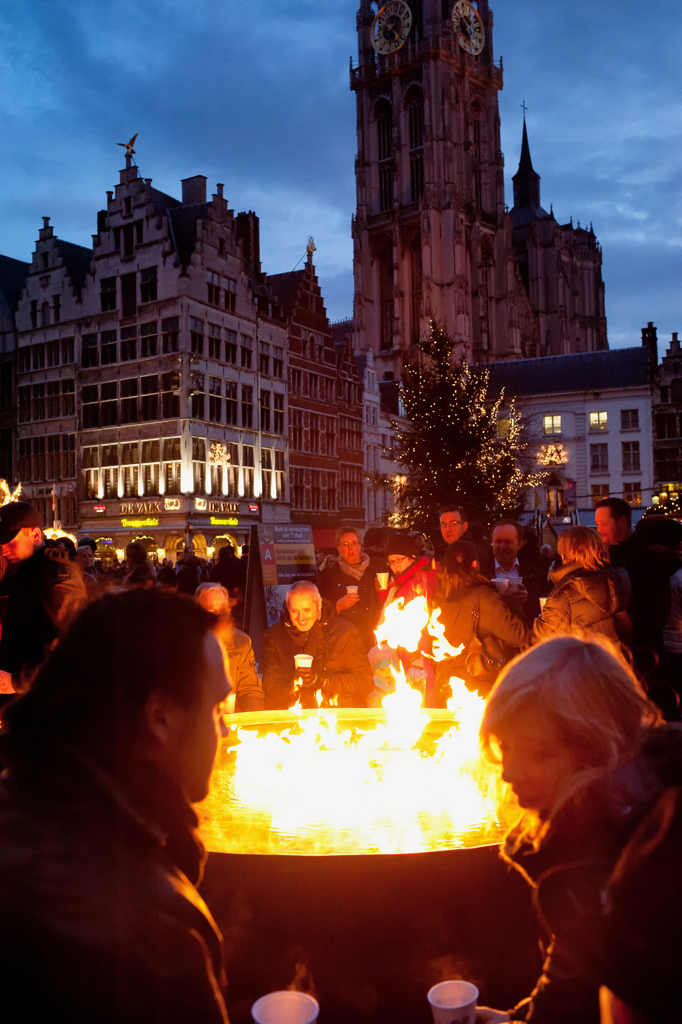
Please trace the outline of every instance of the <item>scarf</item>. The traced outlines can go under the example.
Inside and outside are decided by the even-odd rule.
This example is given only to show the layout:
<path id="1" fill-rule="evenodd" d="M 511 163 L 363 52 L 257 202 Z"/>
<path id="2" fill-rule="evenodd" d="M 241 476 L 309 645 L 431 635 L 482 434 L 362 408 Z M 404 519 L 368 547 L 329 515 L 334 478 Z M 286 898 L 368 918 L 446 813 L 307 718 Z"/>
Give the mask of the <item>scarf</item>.
<path id="1" fill-rule="evenodd" d="M 324 568 L 326 569 L 335 564 L 340 568 L 342 572 L 356 580 L 360 581 L 370 562 L 369 556 L 363 552 L 360 559 L 359 564 L 351 565 L 344 560 L 341 556 L 329 555 L 325 561 Z"/>

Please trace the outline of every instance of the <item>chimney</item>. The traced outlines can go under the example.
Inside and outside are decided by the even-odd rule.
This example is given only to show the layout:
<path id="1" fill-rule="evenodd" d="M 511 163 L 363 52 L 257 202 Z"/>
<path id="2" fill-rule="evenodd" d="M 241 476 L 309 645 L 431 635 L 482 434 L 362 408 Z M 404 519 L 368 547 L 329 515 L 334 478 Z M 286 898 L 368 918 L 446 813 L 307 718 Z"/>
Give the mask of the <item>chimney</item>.
<path id="1" fill-rule="evenodd" d="M 649 355 L 649 368 L 650 374 L 654 372 L 658 364 L 657 330 L 652 321 L 648 323 L 647 327 L 641 330 L 642 344 L 648 351 Z"/>
<path id="2" fill-rule="evenodd" d="M 224 183 L 217 183 L 216 187 L 217 193 L 218 198 L 223 199 L 224 197 L 223 193 L 224 187 Z"/>
<path id="3" fill-rule="evenodd" d="M 182 205 L 191 205 L 206 203 L 206 186 L 207 180 L 206 176 L 200 175 L 196 175 L 192 177 L 181 180 L 182 190 Z"/>

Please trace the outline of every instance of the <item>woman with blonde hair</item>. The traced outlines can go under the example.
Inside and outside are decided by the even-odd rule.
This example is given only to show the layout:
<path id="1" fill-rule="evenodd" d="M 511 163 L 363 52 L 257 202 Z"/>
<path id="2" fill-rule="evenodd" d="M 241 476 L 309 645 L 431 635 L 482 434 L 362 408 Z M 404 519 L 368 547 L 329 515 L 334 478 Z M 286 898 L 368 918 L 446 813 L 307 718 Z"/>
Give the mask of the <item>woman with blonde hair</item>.
<path id="1" fill-rule="evenodd" d="M 587 527 L 577 526 L 564 531 L 559 537 L 558 550 L 563 565 L 549 573 L 554 586 L 533 626 L 533 643 L 558 634 L 588 635 L 598 633 L 615 643 L 628 644 L 632 638 L 632 624 L 627 610 L 630 597 L 629 579 L 622 570 L 615 570 L 610 567 L 607 552 L 600 535 Z"/>
<path id="2" fill-rule="evenodd" d="M 548 941 L 543 973 L 530 998 L 508 1013 L 480 1008 L 479 1019 L 487 1024 L 512 1019 L 531 1019 L 536 1024 L 599 1024 L 599 987 L 612 984 L 618 973 L 608 956 L 608 902 L 602 898 L 621 853 L 669 787 L 682 781 L 682 731 L 675 726 L 662 726 L 658 709 L 648 701 L 636 677 L 618 649 L 599 636 L 588 640 L 564 636 L 547 640 L 514 659 L 503 670 L 487 701 L 480 732 L 483 752 L 500 770 L 502 780 L 515 796 L 522 815 L 505 839 L 502 856 L 521 872 L 535 890 L 535 900 Z M 652 886 L 665 883 L 652 879 Z"/>
<path id="3" fill-rule="evenodd" d="M 230 595 L 226 588 L 217 583 L 203 583 L 197 589 L 194 596 L 195 601 L 214 616 L 215 625 L 213 631 L 221 646 L 223 652 L 226 673 L 235 694 L 234 712 L 260 711 L 264 709 L 264 694 L 261 681 L 257 674 L 254 652 L 249 635 L 233 627 L 232 608 L 236 602 Z"/>

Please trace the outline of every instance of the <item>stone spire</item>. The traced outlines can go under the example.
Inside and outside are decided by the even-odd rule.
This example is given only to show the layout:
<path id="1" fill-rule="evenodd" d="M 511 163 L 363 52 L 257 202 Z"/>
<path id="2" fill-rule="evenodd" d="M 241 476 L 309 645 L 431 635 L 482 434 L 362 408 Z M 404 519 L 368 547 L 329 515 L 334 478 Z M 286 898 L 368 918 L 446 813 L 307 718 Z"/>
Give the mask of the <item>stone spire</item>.
<path id="1" fill-rule="evenodd" d="M 540 209 L 540 177 L 534 170 L 532 163 L 529 146 L 526 123 L 524 115 L 521 155 L 517 173 L 512 177 L 514 200 L 514 207 L 518 209 L 529 206 Z"/>

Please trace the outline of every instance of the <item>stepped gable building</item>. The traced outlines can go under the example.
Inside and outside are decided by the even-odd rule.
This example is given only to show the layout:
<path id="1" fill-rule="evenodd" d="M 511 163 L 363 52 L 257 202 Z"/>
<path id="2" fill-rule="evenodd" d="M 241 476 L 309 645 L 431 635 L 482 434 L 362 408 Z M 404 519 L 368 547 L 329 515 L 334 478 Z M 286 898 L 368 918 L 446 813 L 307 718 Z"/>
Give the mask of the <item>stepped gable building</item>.
<path id="1" fill-rule="evenodd" d="M 0 255 L 0 477 L 10 483 L 16 479 L 16 339 L 15 316 L 19 300 L 30 265 L 22 261 Z"/>
<path id="2" fill-rule="evenodd" d="M 655 502 L 664 504 L 672 498 L 682 496 L 682 352 L 677 332 L 673 332 L 667 349 L 656 371 L 654 394 L 654 455 L 656 490 Z M 642 342 L 650 351 L 653 366 L 657 361 L 657 331 L 653 323 L 649 322 L 647 327 L 642 329 Z"/>
<path id="3" fill-rule="evenodd" d="M 398 378 L 402 362 L 433 317 L 455 337 L 457 356 L 482 363 L 606 347 L 603 293 L 598 268 L 601 258 L 593 234 L 560 227 L 539 208 L 539 180 L 525 156 L 515 185 L 519 209 L 510 217 L 505 205 L 498 94 L 503 84 L 502 65 L 493 61 L 493 15 L 486 0 L 469 3 L 452 0 L 398 0 L 379 13 L 369 0 L 361 0 L 357 18 L 359 64 L 349 72 L 357 107 L 356 212 L 353 222 L 355 288 L 354 344 L 357 351 L 373 350 L 381 379 Z"/>
<path id="4" fill-rule="evenodd" d="M 181 201 L 154 189 L 128 156 L 119 183 L 98 216 L 92 251 L 57 240 L 47 221 L 42 229 L 17 315 L 19 358 L 19 477 L 27 483 L 27 496 L 38 501 L 55 487 L 65 498 L 58 516 L 64 527 L 76 526 L 97 539 L 102 557 L 140 537 L 149 549 L 172 559 L 188 545 L 202 556 L 212 547 L 246 542 L 251 524 L 260 520 L 289 522 L 287 492 L 286 327 L 277 303 L 267 288 L 260 267 L 257 216 L 230 210 L 220 185 L 209 201 L 202 175 L 183 180 Z"/>
<path id="5" fill-rule="evenodd" d="M 555 355 L 602 350 L 608 348 L 602 272 L 602 254 L 593 229 L 574 228 L 572 223 L 559 225 L 552 212 L 548 213 L 540 206 L 540 176 L 533 168 L 524 116 L 521 155 L 518 169 L 513 178 L 514 204 L 511 211 L 512 237 L 516 266 L 529 299 L 537 329 L 539 355 Z"/>
<path id="6" fill-rule="evenodd" d="M 281 305 L 286 318 L 289 355 L 289 454 L 292 522 L 312 524 L 315 542 L 318 546 L 334 546 L 335 529 L 342 523 L 363 524 L 362 382 L 358 376 L 350 344 L 344 340 L 339 345 L 333 337 L 312 259 L 313 246 L 309 244 L 308 257 L 302 270 L 267 276 L 267 284 Z"/>

